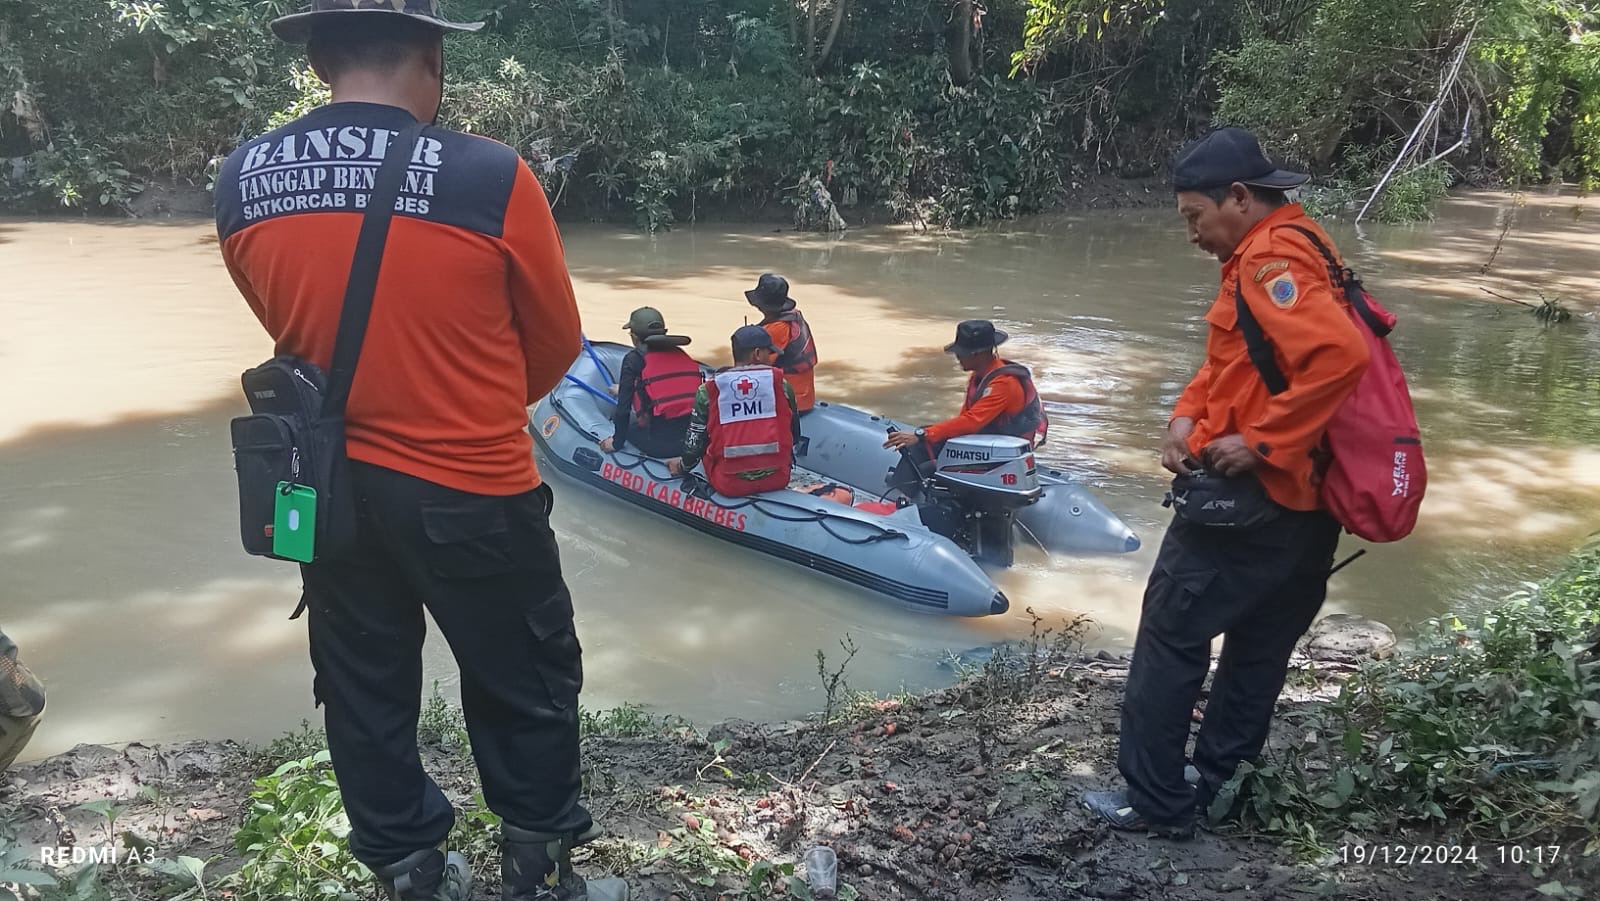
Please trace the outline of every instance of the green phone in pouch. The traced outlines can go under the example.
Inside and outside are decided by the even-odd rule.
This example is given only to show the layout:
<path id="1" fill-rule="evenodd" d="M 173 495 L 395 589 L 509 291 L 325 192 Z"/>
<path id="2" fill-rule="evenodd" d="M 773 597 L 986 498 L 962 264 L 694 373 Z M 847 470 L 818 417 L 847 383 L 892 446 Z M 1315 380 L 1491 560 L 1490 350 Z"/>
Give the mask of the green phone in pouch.
<path id="1" fill-rule="evenodd" d="M 276 489 L 273 535 L 273 555 L 305 563 L 313 562 L 314 556 L 317 496 L 312 487 L 279 482 Z"/>

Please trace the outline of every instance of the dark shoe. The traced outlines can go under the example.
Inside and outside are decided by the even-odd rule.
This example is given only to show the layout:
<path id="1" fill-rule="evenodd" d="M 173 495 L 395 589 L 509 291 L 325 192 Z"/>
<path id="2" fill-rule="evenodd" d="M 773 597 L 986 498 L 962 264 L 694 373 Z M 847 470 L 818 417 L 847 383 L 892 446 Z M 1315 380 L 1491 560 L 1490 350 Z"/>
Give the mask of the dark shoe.
<path id="1" fill-rule="evenodd" d="M 1194 835 L 1194 826 L 1192 822 L 1183 824 L 1151 824 L 1133 808 L 1129 801 L 1126 789 L 1086 792 L 1081 797 L 1082 806 L 1117 830 L 1146 832 L 1176 840 L 1186 840 Z"/>
<path id="2" fill-rule="evenodd" d="M 470 867 L 464 857 L 456 852 L 446 853 L 437 847 L 416 852 L 394 864 L 378 868 L 375 873 L 390 901 L 466 901 L 470 898 L 472 877 Z"/>
<path id="3" fill-rule="evenodd" d="M 628 885 L 623 879 L 584 880 L 576 874 L 571 863 L 571 851 L 576 844 L 590 842 L 600 834 L 594 827 L 576 836 L 571 833 L 538 833 L 502 823 L 502 901 L 628 901 Z"/>

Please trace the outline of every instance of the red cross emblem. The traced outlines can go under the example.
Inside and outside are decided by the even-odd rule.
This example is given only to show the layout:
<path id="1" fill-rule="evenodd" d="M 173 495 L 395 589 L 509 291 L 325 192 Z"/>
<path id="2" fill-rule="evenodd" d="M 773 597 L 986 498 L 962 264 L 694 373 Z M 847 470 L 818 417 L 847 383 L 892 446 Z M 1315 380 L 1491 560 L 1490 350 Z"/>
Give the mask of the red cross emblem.
<path id="1" fill-rule="evenodd" d="M 735 384 L 735 387 L 741 396 L 747 396 L 753 393 L 754 383 L 747 377 L 745 377 Z"/>

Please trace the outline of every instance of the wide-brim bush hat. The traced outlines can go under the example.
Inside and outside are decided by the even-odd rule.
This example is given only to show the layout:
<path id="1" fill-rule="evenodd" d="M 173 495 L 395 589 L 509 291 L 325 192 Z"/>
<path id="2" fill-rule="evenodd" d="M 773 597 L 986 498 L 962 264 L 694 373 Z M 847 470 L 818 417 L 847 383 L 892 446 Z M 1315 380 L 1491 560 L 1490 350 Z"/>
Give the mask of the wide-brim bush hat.
<path id="1" fill-rule="evenodd" d="M 765 273 L 760 276 L 756 287 L 744 293 L 750 304 L 764 311 L 786 312 L 795 308 L 795 301 L 789 297 L 789 284 L 784 277 L 771 273 Z"/>
<path id="2" fill-rule="evenodd" d="M 996 329 L 990 320 L 968 320 L 957 325 L 955 341 L 945 347 L 946 352 L 962 356 L 993 349 L 1008 340 L 1009 336 L 1005 331 Z"/>

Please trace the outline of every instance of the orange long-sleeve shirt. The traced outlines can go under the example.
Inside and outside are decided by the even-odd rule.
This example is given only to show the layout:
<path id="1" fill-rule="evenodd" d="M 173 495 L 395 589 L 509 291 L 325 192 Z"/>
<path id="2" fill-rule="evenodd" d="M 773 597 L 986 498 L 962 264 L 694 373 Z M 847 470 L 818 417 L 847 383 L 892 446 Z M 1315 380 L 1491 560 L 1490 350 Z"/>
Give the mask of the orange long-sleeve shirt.
<path id="1" fill-rule="evenodd" d="M 1312 483 L 1313 453 L 1320 442 L 1328 421 L 1359 380 L 1369 362 L 1366 346 L 1345 309 L 1346 301 L 1335 293 L 1323 258 L 1307 237 L 1286 226 L 1291 224 L 1312 230 L 1331 248 L 1333 243 L 1296 203 L 1277 210 L 1250 231 L 1224 266 L 1218 295 L 1204 317 L 1210 325 L 1205 362 L 1174 405 L 1173 418 L 1190 417 L 1196 424 L 1188 443 L 1195 457 L 1213 440 L 1237 433 L 1260 456 L 1257 474 L 1270 497 L 1290 510 L 1318 509 L 1318 488 Z M 1236 286 L 1274 348 L 1278 364 L 1288 381 L 1288 390 L 1271 396 L 1249 357 L 1235 307 Z"/>
<path id="2" fill-rule="evenodd" d="M 954 418 L 925 427 L 925 439 L 930 442 L 942 442 L 954 437 L 976 434 L 1000 416 L 1020 414 L 1025 404 L 1025 393 L 1021 382 L 1014 376 L 1008 374 L 995 377 L 984 393 L 969 404 L 964 401 L 962 411 Z M 968 394 L 976 383 L 993 370 L 1007 364 L 997 356 L 983 372 L 975 372 L 970 375 L 968 383 Z"/>
<path id="3" fill-rule="evenodd" d="M 458 490 L 492 496 L 520 493 L 539 485 L 525 407 L 554 387 L 580 350 L 580 322 L 559 236 L 543 191 L 515 150 L 490 140 L 431 127 L 420 138 L 390 231 L 368 329 L 347 406 L 347 441 L 350 458 L 393 469 Z M 370 185 L 389 138 L 413 120 L 403 109 L 370 104 L 335 103 L 240 147 L 225 163 L 217 185 L 217 216 L 223 259 L 242 295 L 272 337 L 278 354 L 296 354 L 328 369 L 350 265 Z"/>

